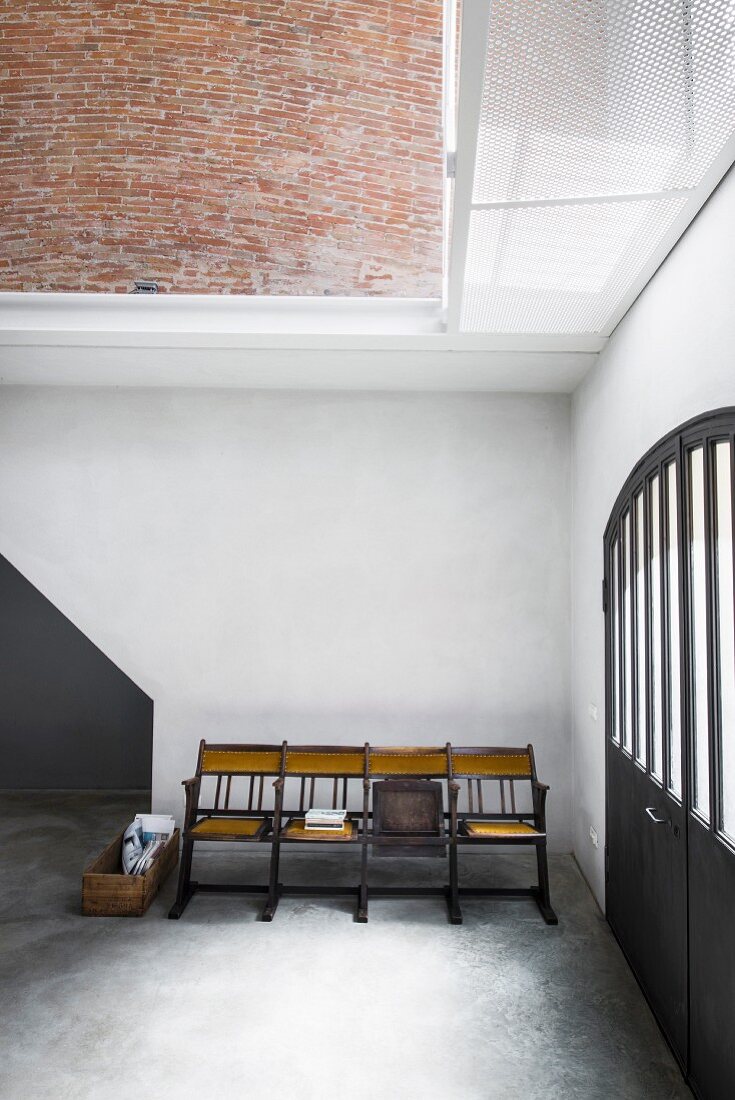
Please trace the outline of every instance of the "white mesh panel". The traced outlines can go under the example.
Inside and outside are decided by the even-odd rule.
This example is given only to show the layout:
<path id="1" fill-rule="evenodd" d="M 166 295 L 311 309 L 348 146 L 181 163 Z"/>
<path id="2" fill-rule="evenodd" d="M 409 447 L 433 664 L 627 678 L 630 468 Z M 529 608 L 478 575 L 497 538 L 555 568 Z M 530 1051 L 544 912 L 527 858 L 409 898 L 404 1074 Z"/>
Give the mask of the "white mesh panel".
<path id="1" fill-rule="evenodd" d="M 735 0 L 493 0 L 473 195 L 474 202 L 640 193 L 694 185 L 735 127 Z"/>
<path id="2" fill-rule="evenodd" d="M 510 333 L 598 333 L 686 201 L 683 197 L 650 200 L 473 211 L 470 224 L 461 324 L 463 331 Z"/>

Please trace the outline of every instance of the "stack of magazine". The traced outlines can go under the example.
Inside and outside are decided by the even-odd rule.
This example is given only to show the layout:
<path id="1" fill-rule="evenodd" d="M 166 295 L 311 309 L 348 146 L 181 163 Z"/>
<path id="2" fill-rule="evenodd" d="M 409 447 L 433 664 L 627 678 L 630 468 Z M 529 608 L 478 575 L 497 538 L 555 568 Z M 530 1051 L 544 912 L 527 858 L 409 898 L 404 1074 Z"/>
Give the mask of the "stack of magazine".
<path id="1" fill-rule="evenodd" d="M 346 826 L 346 810 L 312 808 L 305 813 L 305 829 L 325 832 L 344 833 Z"/>
<path id="2" fill-rule="evenodd" d="M 167 815 L 138 814 L 123 834 L 122 847 L 122 868 L 124 873 L 130 875 L 140 875 L 146 873 L 160 856 L 168 840 L 173 833 L 175 825 L 174 818 Z"/>

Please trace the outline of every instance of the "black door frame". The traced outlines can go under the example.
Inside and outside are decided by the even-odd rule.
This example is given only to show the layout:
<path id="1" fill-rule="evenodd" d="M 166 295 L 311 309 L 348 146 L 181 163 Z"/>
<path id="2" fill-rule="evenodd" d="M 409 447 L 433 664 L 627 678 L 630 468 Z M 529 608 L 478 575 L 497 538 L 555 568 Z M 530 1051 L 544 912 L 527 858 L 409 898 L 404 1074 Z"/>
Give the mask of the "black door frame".
<path id="1" fill-rule="evenodd" d="M 688 1064 L 687 899 L 686 854 L 686 778 L 682 774 L 682 796 L 679 800 L 670 789 L 671 774 L 669 744 L 670 713 L 664 711 L 663 700 L 669 701 L 668 648 L 670 619 L 668 603 L 668 468 L 674 462 L 677 476 L 677 546 L 681 545 L 681 503 L 678 438 L 676 432 L 659 441 L 635 466 L 619 494 L 604 533 L 605 682 L 606 836 L 605 852 L 606 910 L 609 925 L 633 972 L 683 1073 Z M 636 955 L 633 930 L 625 942 L 624 928 L 617 928 L 613 916 L 631 918 L 621 897 L 615 905 L 609 894 L 610 864 L 615 868 L 621 853 L 609 851 L 612 832 L 611 772 L 621 773 L 621 765 L 630 769 L 629 811 L 632 821 L 642 817 L 644 805 L 655 805 L 671 818 L 672 836 L 657 832 L 641 838 L 653 847 L 677 879 L 678 893 L 682 910 L 669 949 L 682 948 L 678 973 L 658 999 L 662 1006 L 674 995 L 676 1011 L 667 1018 L 658 1009 L 654 992 L 656 978 Z M 652 773 L 654 754 L 653 721 L 654 714 L 653 671 L 653 642 L 650 614 L 645 614 L 643 684 L 640 680 L 637 573 L 638 548 L 636 502 L 642 493 L 644 578 L 644 603 L 649 607 L 652 600 L 650 564 L 653 537 L 651 499 L 651 484 L 658 476 L 658 549 L 660 562 L 658 589 L 661 624 L 660 684 L 655 685 L 662 701 L 660 715 L 663 727 L 658 737 L 662 752 L 660 781 Z M 630 654 L 625 630 L 624 599 L 627 559 L 630 565 Z M 613 600 L 619 633 L 619 663 L 613 661 Z M 610 573 L 613 547 L 617 556 L 618 588 L 616 593 Z M 622 860 L 634 874 L 636 861 L 628 850 Z M 643 729 L 639 727 L 639 693 L 644 690 Z M 650 888 L 650 876 L 641 875 L 637 885 L 646 893 Z M 677 596 L 680 608 L 683 571 L 680 561 Z M 624 521 L 627 515 L 628 550 L 623 554 Z M 630 714 L 629 744 L 625 745 L 626 710 Z M 621 734 L 619 744 L 613 740 L 613 717 Z M 664 952 L 664 947 L 648 939 L 647 947 Z M 645 765 L 641 759 L 640 740 L 645 739 Z M 626 678 L 629 682 L 630 701 L 625 690 Z M 614 673 L 620 674 L 613 693 Z M 677 835 L 672 846 L 674 827 Z"/>

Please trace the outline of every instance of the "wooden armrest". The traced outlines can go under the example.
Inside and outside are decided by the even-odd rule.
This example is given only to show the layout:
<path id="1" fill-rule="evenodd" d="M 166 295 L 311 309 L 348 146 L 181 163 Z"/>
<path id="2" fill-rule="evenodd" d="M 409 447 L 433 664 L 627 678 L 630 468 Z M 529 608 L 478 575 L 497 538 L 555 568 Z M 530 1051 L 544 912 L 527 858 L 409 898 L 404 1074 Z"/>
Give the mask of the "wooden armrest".
<path id="1" fill-rule="evenodd" d="M 545 818 L 547 793 L 550 786 L 537 780 L 532 780 L 532 793 L 535 823 L 544 833 L 546 830 Z"/>
<path id="2" fill-rule="evenodd" d="M 185 807 L 184 822 L 185 828 L 191 828 L 196 820 L 197 814 L 201 779 L 197 776 L 182 781 L 182 785 L 185 790 Z"/>

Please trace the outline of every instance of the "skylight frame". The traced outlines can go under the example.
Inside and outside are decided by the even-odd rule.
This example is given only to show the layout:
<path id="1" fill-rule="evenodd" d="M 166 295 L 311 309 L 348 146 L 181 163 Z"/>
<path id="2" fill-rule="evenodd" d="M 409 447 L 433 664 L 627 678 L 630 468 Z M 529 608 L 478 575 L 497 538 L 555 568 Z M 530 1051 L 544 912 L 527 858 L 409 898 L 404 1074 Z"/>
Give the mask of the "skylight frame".
<path id="1" fill-rule="evenodd" d="M 457 32 L 458 26 L 458 0 L 443 0 L 443 57 L 442 112 L 443 165 L 444 171 L 442 223 L 442 271 L 441 304 L 443 312 L 447 309 L 449 293 L 450 261 L 450 249 L 457 147 L 457 70 L 458 48 Z"/>

